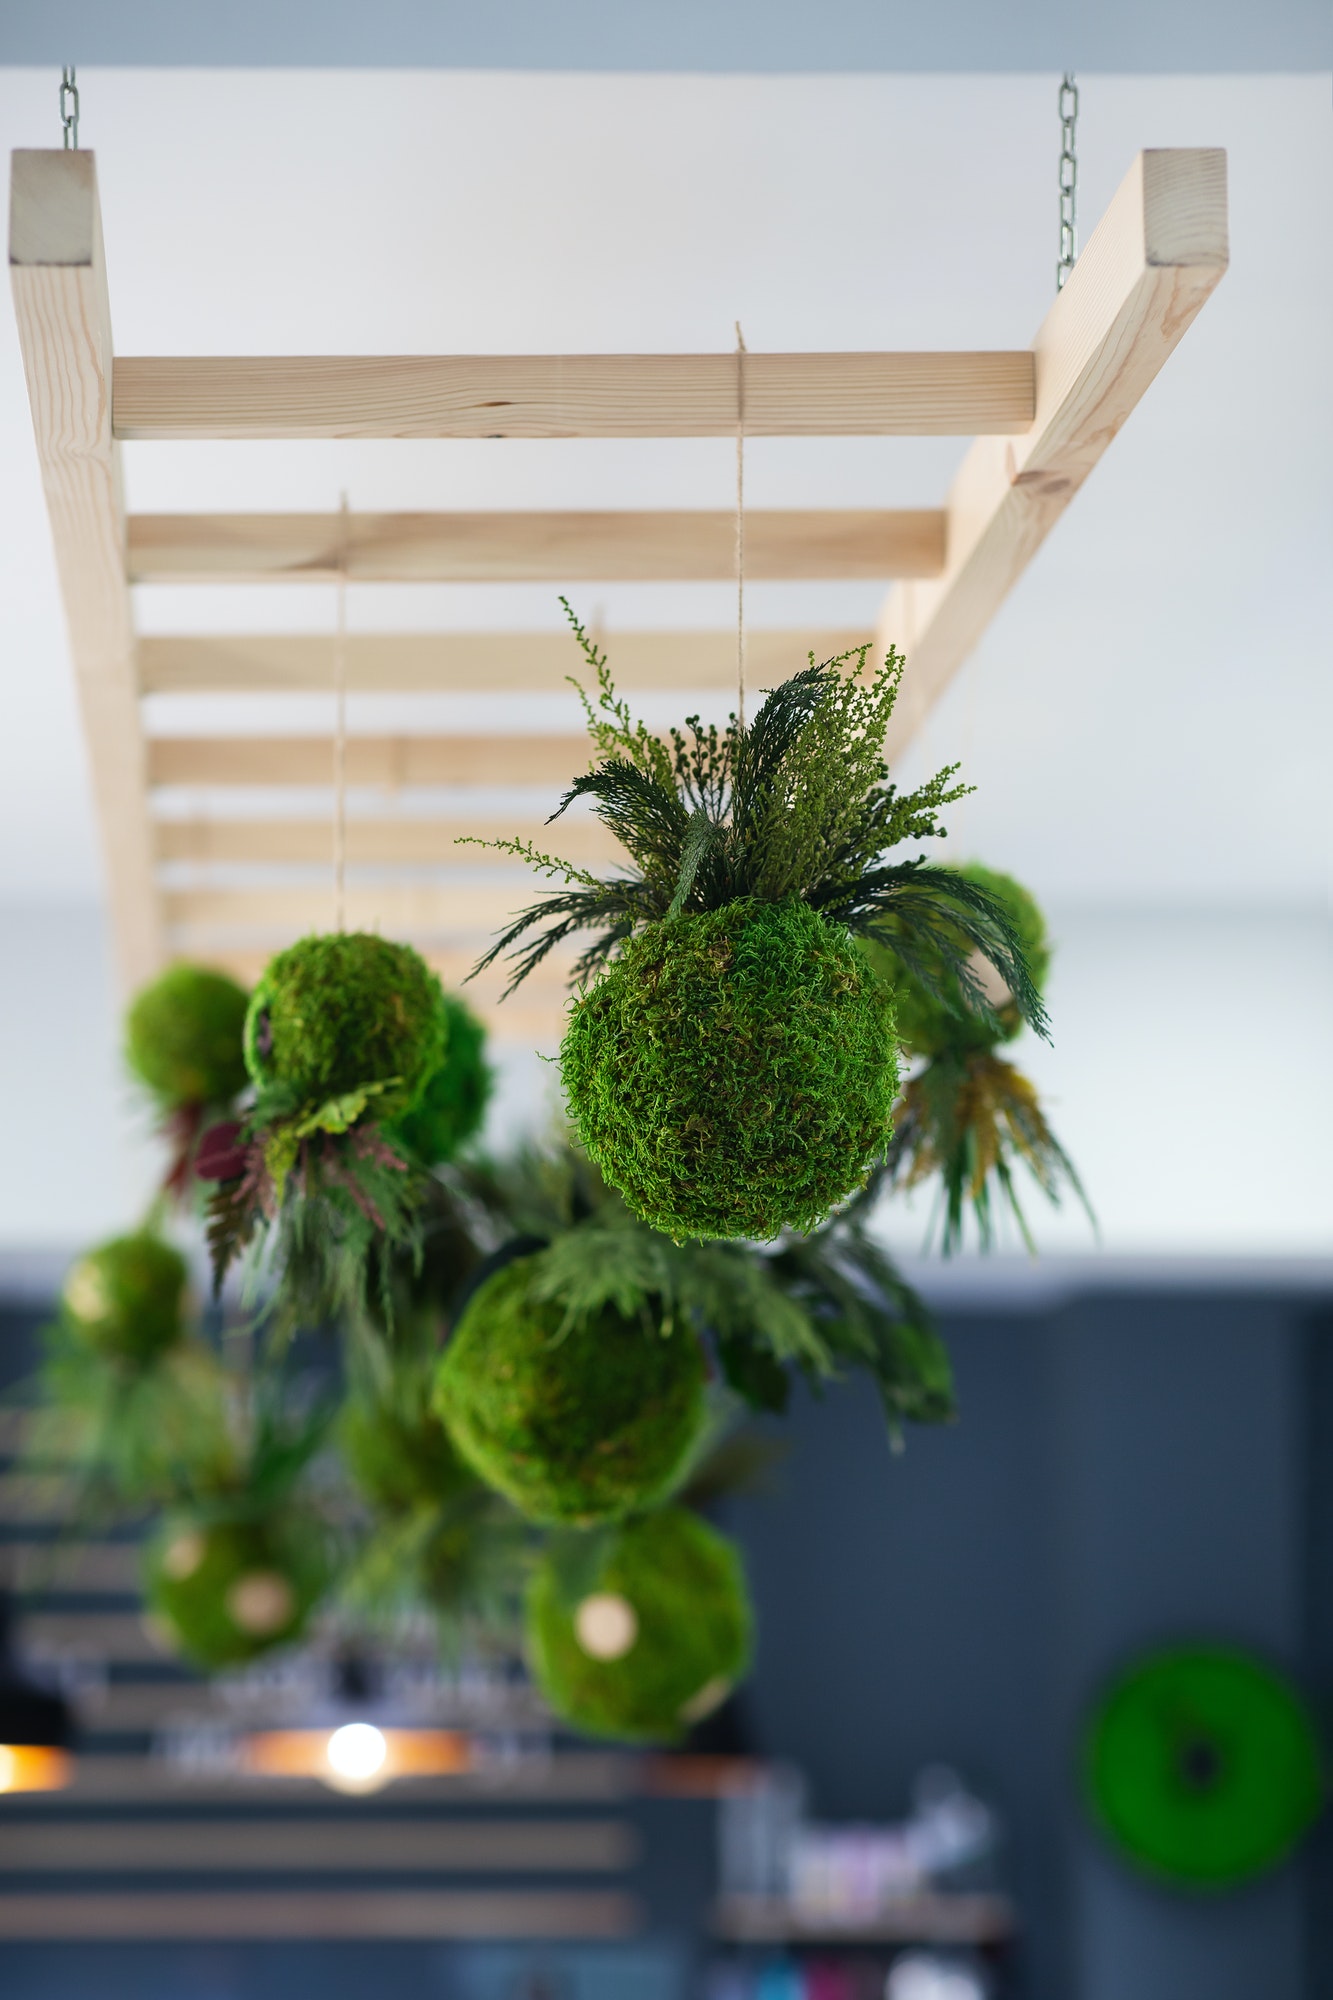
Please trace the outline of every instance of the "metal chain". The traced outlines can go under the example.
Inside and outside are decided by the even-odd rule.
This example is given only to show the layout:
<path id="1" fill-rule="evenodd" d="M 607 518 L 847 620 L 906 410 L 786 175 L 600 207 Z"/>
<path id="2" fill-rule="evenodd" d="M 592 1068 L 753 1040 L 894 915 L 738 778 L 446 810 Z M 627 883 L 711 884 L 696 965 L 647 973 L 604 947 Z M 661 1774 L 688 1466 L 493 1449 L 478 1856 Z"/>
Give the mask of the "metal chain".
<path id="1" fill-rule="evenodd" d="M 64 150 L 78 150 L 79 104 L 79 94 L 76 83 L 75 66 L 69 65 L 63 68 L 60 89 L 59 102 L 63 136 Z"/>
<path id="2" fill-rule="evenodd" d="M 1060 86 L 1058 104 L 1061 127 L 1061 149 L 1059 165 L 1059 260 L 1057 266 L 1057 292 L 1063 288 L 1073 268 L 1078 252 L 1076 207 L 1077 183 L 1076 127 L 1079 97 L 1073 74 L 1065 73 Z"/>

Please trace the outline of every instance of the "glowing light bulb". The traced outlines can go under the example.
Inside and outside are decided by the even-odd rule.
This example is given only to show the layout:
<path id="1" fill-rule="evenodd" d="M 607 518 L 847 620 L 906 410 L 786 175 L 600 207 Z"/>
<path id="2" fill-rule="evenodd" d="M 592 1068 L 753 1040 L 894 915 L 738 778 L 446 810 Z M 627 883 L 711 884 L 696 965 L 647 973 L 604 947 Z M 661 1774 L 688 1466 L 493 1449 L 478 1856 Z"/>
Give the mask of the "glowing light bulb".
<path id="1" fill-rule="evenodd" d="M 330 1733 L 326 1747 L 326 1756 L 329 1768 L 329 1781 L 340 1789 L 353 1790 L 371 1789 L 390 1775 L 385 1768 L 389 1748 L 384 1734 L 374 1725 L 362 1722 L 344 1724 Z"/>
<path id="2" fill-rule="evenodd" d="M 18 1767 L 18 1761 L 13 1750 L 8 1745 L 0 1745 L 0 1793 L 7 1792 L 14 1788 Z"/>

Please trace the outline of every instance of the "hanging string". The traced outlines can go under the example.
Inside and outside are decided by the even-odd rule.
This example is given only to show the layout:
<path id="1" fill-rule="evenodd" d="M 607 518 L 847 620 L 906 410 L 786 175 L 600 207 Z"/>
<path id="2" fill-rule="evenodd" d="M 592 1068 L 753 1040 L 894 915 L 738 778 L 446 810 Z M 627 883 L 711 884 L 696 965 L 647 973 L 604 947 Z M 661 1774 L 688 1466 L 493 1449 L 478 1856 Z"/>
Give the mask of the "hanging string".
<path id="1" fill-rule="evenodd" d="M 737 395 L 735 565 L 737 592 L 737 656 L 738 718 L 741 729 L 745 728 L 746 715 L 744 593 L 745 559 L 744 470 L 745 410 L 745 356 L 747 351 L 741 327 L 739 321 L 735 322 Z"/>
<path id="2" fill-rule="evenodd" d="M 345 927 L 346 800 L 346 704 L 347 582 L 349 527 L 348 495 L 343 491 L 340 502 L 334 655 L 335 726 L 333 748 L 334 805 L 333 850 L 335 929 L 341 933 Z"/>

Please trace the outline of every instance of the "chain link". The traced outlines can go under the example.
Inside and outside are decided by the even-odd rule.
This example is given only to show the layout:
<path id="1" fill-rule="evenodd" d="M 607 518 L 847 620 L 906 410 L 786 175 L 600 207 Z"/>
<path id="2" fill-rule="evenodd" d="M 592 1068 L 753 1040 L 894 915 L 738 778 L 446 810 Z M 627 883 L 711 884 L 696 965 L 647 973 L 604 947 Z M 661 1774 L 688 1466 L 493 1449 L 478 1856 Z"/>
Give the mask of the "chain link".
<path id="1" fill-rule="evenodd" d="M 1079 103 L 1079 96 L 1073 75 L 1067 72 L 1062 79 L 1057 100 L 1061 125 L 1061 150 L 1059 164 L 1059 260 L 1057 266 L 1057 292 L 1063 288 L 1073 268 L 1078 253 L 1076 204 L 1077 187 L 1076 127 Z"/>
<path id="2" fill-rule="evenodd" d="M 59 101 L 63 135 L 64 150 L 78 150 L 79 104 L 79 94 L 76 83 L 75 66 L 69 65 L 62 70 Z"/>

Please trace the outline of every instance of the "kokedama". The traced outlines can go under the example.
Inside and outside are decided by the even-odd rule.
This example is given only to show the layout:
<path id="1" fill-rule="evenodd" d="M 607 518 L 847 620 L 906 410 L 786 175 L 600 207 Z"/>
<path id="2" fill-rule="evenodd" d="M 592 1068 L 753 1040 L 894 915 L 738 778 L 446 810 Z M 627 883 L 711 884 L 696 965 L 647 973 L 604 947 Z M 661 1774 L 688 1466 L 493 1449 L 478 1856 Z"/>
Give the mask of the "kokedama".
<path id="1" fill-rule="evenodd" d="M 587 1314 L 571 1314 L 541 1292 L 545 1252 L 516 1258 L 488 1276 L 468 1301 L 442 1357 L 436 1380 L 436 1406 L 463 1458 L 526 1517 L 539 1523 L 588 1523 L 618 1518 L 660 1499 L 682 1467 L 703 1426 L 705 1364 L 696 1334 L 687 1324 L 663 1333 L 660 1310 L 628 1317 L 609 1302 Z"/>
<path id="2" fill-rule="evenodd" d="M 996 1051 L 1022 1031 L 1024 1016 L 1010 991 L 992 992 L 992 1019 L 981 1018 L 965 1004 L 956 976 L 941 965 L 929 986 L 877 942 L 867 952 L 892 993 L 900 1038 L 909 1052 L 927 1059 L 905 1087 L 886 1164 L 889 1182 L 910 1189 L 938 1175 L 944 1194 L 942 1248 L 946 1255 L 961 1244 L 965 1203 L 970 1205 L 983 1249 L 990 1246 L 994 1232 L 993 1186 L 999 1190 L 1031 1251 L 1034 1247 L 1014 1181 L 1014 1165 L 1024 1163 L 1047 1198 L 1057 1204 L 1065 1185 L 1073 1190 L 1091 1218 L 1091 1211 L 1074 1167 L 1050 1129 L 1033 1083 Z M 1044 985 L 1051 955 L 1044 919 L 1034 899 L 1011 877 L 974 864 L 958 871 L 960 879 L 983 888 L 1005 907 L 1038 988 Z"/>
<path id="3" fill-rule="evenodd" d="M 228 1108 L 248 1082 L 242 1039 L 249 997 L 245 990 L 224 973 L 180 962 L 137 994 L 126 1016 L 126 1059 L 131 1072 L 151 1093 L 164 1115 L 194 1107 Z"/>
<path id="4" fill-rule="evenodd" d="M 547 1551 L 529 1589 L 527 1625 L 529 1658 L 537 1683 L 556 1714 L 578 1730 L 623 1740 L 676 1741 L 720 1704 L 747 1668 L 751 1644 L 751 1615 L 739 1554 L 733 1545 L 686 1508 L 674 1507 L 632 1520 L 608 1534 L 559 1539 Z"/>
<path id="5" fill-rule="evenodd" d="M 446 1024 L 446 1045 L 443 1060 L 429 1077 L 416 1104 L 392 1127 L 392 1137 L 401 1141 L 423 1165 L 431 1166 L 450 1160 L 481 1129 L 494 1080 L 485 1056 L 485 1030 L 465 1002 L 449 993 L 442 995 Z"/>
<path id="6" fill-rule="evenodd" d="M 556 814 L 583 796 L 628 850 L 634 872 L 600 879 L 515 841 L 497 844 L 570 885 L 520 913 L 476 970 L 515 946 L 511 991 L 556 944 L 582 929 L 598 933 L 576 964 L 576 981 L 598 979 L 574 1001 L 561 1055 L 562 1080 L 579 1135 L 593 1160 L 641 1218 L 675 1237 L 772 1237 L 785 1227 L 809 1229 L 862 1183 L 889 1143 L 898 1069 L 891 1008 L 851 937 L 881 936 L 932 991 L 951 975 L 966 1007 L 988 1020 L 992 1013 L 969 959 L 975 951 L 998 971 L 1023 1015 L 1041 1029 L 1045 1018 L 1006 908 L 983 887 L 916 859 L 890 865 L 883 857 L 900 842 L 939 835 L 938 811 L 961 794 L 952 766 L 907 796 L 892 786 L 881 754 L 903 664 L 896 653 L 864 680 L 866 650 L 800 673 L 769 694 L 748 728 L 733 717 L 724 732 L 693 719 L 661 741 L 618 701 L 603 656 L 571 621 L 598 680 L 598 701 L 582 696 L 598 764 L 570 788 Z"/>
<path id="7" fill-rule="evenodd" d="M 297 1514 L 281 1513 L 264 1518 L 222 1519 L 185 1515 L 166 1522 L 147 1549 L 144 1566 L 145 1592 L 150 1610 L 178 1646 L 201 1666 L 212 1669 L 241 1664 L 300 1636 L 329 1578 L 319 1538 Z"/>
<path id="8" fill-rule="evenodd" d="M 144 1231 L 110 1240 L 82 1257 L 68 1274 L 62 1296 L 64 1323 L 79 1340 L 105 1357 L 142 1367 L 183 1339 L 188 1268 L 181 1254 L 155 1234 Z"/>

